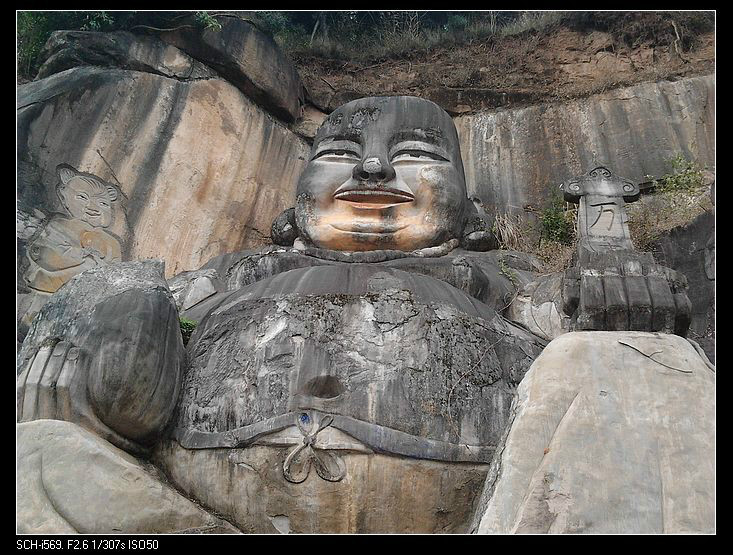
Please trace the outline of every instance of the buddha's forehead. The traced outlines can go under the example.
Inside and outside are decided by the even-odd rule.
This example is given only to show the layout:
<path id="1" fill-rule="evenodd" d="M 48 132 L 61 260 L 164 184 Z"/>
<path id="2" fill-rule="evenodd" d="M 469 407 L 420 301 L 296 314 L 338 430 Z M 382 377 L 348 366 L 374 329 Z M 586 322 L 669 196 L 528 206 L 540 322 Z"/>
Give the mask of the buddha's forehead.
<path id="1" fill-rule="evenodd" d="M 460 154 L 457 133 L 451 117 L 441 108 L 432 102 L 415 97 L 400 96 L 396 97 L 373 97 L 356 100 L 342 106 L 330 115 L 319 130 L 314 142 L 314 146 L 325 140 L 340 139 L 351 140 L 362 144 L 379 142 L 390 145 L 405 140 L 424 141 L 444 148 L 452 154 Z"/>

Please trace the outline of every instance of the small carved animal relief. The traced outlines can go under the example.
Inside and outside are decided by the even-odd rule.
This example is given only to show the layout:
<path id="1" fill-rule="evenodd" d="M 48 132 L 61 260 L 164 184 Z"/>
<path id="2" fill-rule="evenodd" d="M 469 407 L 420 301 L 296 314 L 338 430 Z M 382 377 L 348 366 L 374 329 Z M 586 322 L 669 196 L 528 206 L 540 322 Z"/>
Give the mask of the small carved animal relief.
<path id="1" fill-rule="evenodd" d="M 74 276 L 98 264 L 121 261 L 122 246 L 117 238 L 107 231 L 118 212 L 121 195 L 116 187 L 91 174 L 80 172 L 67 164 L 57 166 L 59 181 L 56 191 L 64 213 L 53 214 L 38 235 L 29 243 L 27 252 L 30 264 L 24 279 L 32 290 L 48 294 L 52 293 Z"/>

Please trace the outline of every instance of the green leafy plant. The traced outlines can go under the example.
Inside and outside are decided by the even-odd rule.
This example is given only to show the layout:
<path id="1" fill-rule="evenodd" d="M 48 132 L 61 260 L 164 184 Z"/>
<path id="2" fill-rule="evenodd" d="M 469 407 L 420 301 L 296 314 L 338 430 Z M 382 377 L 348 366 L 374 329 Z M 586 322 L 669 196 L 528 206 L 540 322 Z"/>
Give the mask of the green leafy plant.
<path id="1" fill-rule="evenodd" d="M 198 11 L 195 15 L 196 24 L 206 29 L 216 30 L 217 31 L 222 29 L 222 26 L 216 18 L 207 11 Z"/>
<path id="2" fill-rule="evenodd" d="M 188 345 L 187 344 L 198 323 L 197 322 L 184 317 L 179 318 L 180 327 L 184 345 Z"/>
<path id="3" fill-rule="evenodd" d="M 681 154 L 667 161 L 673 171 L 658 180 L 654 181 L 656 190 L 663 193 L 673 193 L 677 192 L 692 193 L 704 186 L 704 180 L 703 169 L 696 162 L 687 160 Z"/>
<path id="4" fill-rule="evenodd" d="M 515 287 L 519 287 L 519 277 L 517 273 L 511 268 L 507 265 L 504 257 L 499 255 L 498 260 L 500 271 L 500 273 L 509 279 Z"/>
<path id="5" fill-rule="evenodd" d="M 541 237 L 544 239 L 567 245 L 571 244 L 575 238 L 575 211 L 567 209 L 567 205 L 558 193 L 554 192 L 548 204 L 540 213 Z"/>
<path id="6" fill-rule="evenodd" d="M 85 21 L 79 29 L 87 31 L 102 31 L 111 28 L 115 23 L 114 19 L 107 12 L 102 11 L 98 12 L 90 12 L 85 17 Z"/>

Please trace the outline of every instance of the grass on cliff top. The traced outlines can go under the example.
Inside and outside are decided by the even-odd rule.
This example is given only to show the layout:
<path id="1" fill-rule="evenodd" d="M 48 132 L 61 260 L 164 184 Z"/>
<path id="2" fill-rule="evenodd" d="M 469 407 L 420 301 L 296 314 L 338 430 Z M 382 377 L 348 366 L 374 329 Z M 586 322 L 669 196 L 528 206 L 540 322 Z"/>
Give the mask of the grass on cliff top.
<path id="1" fill-rule="evenodd" d="M 642 42 L 652 42 L 658 45 L 674 45 L 678 52 L 691 50 L 698 36 L 715 28 L 715 12 L 673 12 L 489 11 L 458 12 L 414 11 L 305 11 L 297 12 L 277 11 L 213 12 L 203 11 L 173 12 L 151 11 L 18 11 L 16 19 L 16 40 L 19 77 L 32 78 L 38 70 L 42 49 L 52 32 L 58 30 L 112 31 L 121 30 L 150 33 L 184 27 L 217 30 L 225 17 L 237 17 L 249 21 L 271 36 L 294 58 L 312 56 L 323 58 L 364 62 L 421 55 L 435 48 L 448 48 L 480 40 L 495 39 L 537 32 L 549 32 L 561 25 L 577 30 L 608 32 L 618 41 L 632 46 Z"/>
<path id="2" fill-rule="evenodd" d="M 578 31 L 607 31 L 618 44 L 633 46 L 646 42 L 661 46 L 673 46 L 680 54 L 694 47 L 699 36 L 715 28 L 715 12 L 693 12 L 667 11 L 645 12 L 529 11 L 432 12 L 410 11 L 391 12 L 311 12 L 310 19 L 287 12 L 257 12 L 252 17 L 259 27 L 269 34 L 294 58 L 309 57 L 365 62 L 396 58 L 407 58 L 422 55 L 436 48 L 447 48 L 490 39 L 496 40 L 524 34 L 549 33 L 562 26 Z"/>

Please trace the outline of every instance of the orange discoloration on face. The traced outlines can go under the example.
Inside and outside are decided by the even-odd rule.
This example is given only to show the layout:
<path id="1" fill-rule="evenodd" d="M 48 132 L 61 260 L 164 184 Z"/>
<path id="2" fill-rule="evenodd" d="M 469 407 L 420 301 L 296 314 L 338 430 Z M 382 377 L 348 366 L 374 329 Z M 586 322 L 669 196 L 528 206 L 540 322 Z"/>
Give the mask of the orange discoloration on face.
<path id="1" fill-rule="evenodd" d="M 362 251 L 382 249 L 409 251 L 437 245 L 460 235 L 466 217 L 467 205 L 465 181 L 456 132 L 451 119 L 442 109 L 430 102 L 412 97 L 385 97 L 359 100 L 348 104 L 333 113 L 316 136 L 310 162 L 300 179 L 296 204 L 296 218 L 303 240 L 318 247 L 346 251 Z"/>

